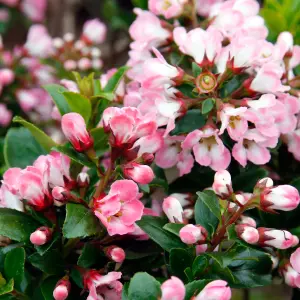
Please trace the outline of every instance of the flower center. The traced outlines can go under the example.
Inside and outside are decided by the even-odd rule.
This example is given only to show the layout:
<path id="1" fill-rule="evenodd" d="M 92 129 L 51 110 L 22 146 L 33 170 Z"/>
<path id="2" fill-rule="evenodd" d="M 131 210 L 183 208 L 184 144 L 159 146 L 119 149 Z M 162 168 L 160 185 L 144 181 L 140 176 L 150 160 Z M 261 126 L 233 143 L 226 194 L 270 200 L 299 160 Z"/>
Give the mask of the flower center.
<path id="1" fill-rule="evenodd" d="M 168 10 L 171 6 L 172 4 L 170 0 L 166 0 L 164 1 L 162 6 L 163 10 Z"/>
<path id="2" fill-rule="evenodd" d="M 208 72 L 207 72 L 200 74 L 196 79 L 196 84 L 199 92 L 202 93 L 208 93 L 212 91 L 216 88 L 217 82 L 216 83 L 216 78 L 213 73 Z"/>
<path id="3" fill-rule="evenodd" d="M 207 147 L 209 151 L 210 151 L 213 145 L 217 144 L 217 142 L 215 136 L 210 136 L 212 137 L 202 138 L 200 139 L 199 143 L 202 143 L 200 144 L 204 143 Z"/>

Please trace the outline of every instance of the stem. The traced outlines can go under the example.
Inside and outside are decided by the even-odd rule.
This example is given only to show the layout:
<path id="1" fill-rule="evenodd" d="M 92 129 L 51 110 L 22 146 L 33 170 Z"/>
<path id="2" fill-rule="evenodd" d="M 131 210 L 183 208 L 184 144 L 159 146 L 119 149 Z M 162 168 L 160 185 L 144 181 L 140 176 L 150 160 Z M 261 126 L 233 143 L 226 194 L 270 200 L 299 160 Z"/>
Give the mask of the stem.
<path id="1" fill-rule="evenodd" d="M 95 192 L 94 197 L 95 198 L 99 197 L 104 190 L 109 180 L 113 170 L 112 169 L 113 162 L 111 160 L 111 162 L 104 177 L 102 179 Z M 91 206 L 91 203 L 90 204 Z"/>
<path id="2" fill-rule="evenodd" d="M 197 0 L 192 0 L 193 5 L 192 16 L 192 22 L 193 28 L 197 28 L 198 26 L 197 11 Z"/>

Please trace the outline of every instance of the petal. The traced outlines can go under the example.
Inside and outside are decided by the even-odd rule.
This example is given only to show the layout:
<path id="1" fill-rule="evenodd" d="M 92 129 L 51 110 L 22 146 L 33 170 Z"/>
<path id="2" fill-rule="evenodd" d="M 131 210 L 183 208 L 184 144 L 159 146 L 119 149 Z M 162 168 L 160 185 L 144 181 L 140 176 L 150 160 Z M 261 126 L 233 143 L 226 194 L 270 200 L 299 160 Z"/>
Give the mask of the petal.
<path id="1" fill-rule="evenodd" d="M 118 194 L 114 195 L 109 195 L 105 197 L 101 200 L 101 205 L 100 203 L 99 207 L 103 216 L 107 217 L 112 216 L 119 212 L 121 208 L 120 195 Z"/>
<path id="2" fill-rule="evenodd" d="M 255 164 L 260 165 L 266 164 L 272 158 L 268 149 L 259 145 L 254 142 L 253 142 L 248 146 L 247 153 L 248 160 Z"/>
<path id="3" fill-rule="evenodd" d="M 212 162 L 211 163 L 211 168 L 216 171 L 221 170 L 227 169 L 228 165 L 229 166 L 231 159 L 230 151 L 225 147 L 222 150 L 219 145 L 213 145 L 210 152 Z"/>
<path id="4" fill-rule="evenodd" d="M 211 158 L 208 149 L 207 145 L 204 143 L 197 143 L 193 148 L 193 152 L 195 156 L 195 160 L 201 165 L 205 166 L 209 166 L 211 163 Z"/>
<path id="5" fill-rule="evenodd" d="M 246 166 L 247 162 L 247 153 L 245 147 L 243 145 L 242 141 L 241 141 L 237 143 L 233 146 L 232 153 L 232 155 L 235 159 L 236 160 L 244 167 Z"/>
<path id="6" fill-rule="evenodd" d="M 199 130 L 194 130 L 194 131 L 188 134 L 185 139 L 182 143 L 182 149 L 190 149 L 197 144 L 202 136 L 202 132 Z"/>
<path id="7" fill-rule="evenodd" d="M 134 124 L 134 119 L 125 115 L 120 115 L 118 116 L 114 116 L 110 121 L 110 126 L 113 133 L 116 139 L 116 144 L 122 144 L 127 142 L 132 135 L 133 134 Z"/>
<path id="8" fill-rule="evenodd" d="M 134 181 L 130 180 L 116 180 L 111 186 L 111 188 L 109 194 L 118 194 L 119 196 L 120 201 L 128 202 L 133 200 L 138 199 L 138 187 L 136 183 Z"/>
<path id="9" fill-rule="evenodd" d="M 122 222 L 121 221 L 119 217 L 111 217 L 110 221 L 108 222 L 107 229 L 109 235 L 112 236 L 117 234 L 122 235 L 134 232 L 135 228 L 134 225 L 130 225 L 128 226 L 126 225 Z"/>
<path id="10" fill-rule="evenodd" d="M 122 215 L 120 217 L 121 222 L 128 226 L 131 225 L 137 221 L 140 220 L 143 214 L 144 206 L 142 202 L 138 200 L 133 200 L 133 201 L 125 203 L 122 207 L 121 209 L 121 213 Z"/>
<path id="11" fill-rule="evenodd" d="M 175 166 L 178 161 L 178 150 L 176 146 L 169 146 L 171 147 L 166 146 L 157 151 L 157 152 L 155 156 L 155 161 L 158 166 L 162 168 L 170 168 L 174 166 Z"/>

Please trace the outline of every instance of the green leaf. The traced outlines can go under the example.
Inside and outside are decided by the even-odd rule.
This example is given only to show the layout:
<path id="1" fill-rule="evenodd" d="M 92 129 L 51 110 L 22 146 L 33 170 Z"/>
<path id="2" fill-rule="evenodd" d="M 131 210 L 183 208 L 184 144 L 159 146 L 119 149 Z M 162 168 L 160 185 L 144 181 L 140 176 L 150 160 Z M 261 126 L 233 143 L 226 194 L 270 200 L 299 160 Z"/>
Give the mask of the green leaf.
<path id="1" fill-rule="evenodd" d="M 219 201 L 214 192 L 210 191 L 206 191 L 204 192 L 199 192 L 197 193 L 198 197 L 195 207 L 195 217 L 196 223 L 201 225 L 207 230 L 211 237 L 219 223 L 220 217 L 221 216 L 220 211 Z"/>
<path id="2" fill-rule="evenodd" d="M 140 272 L 140 273 L 135 274 L 133 278 L 131 279 L 130 284 L 128 290 L 128 295 L 130 300 L 157 300 L 161 295 L 161 291 L 159 282 L 153 277 L 149 275 L 150 274 L 144 272 Z"/>
<path id="3" fill-rule="evenodd" d="M 91 245 L 93 244 L 86 243 L 84 246 L 80 255 L 77 262 L 77 265 L 84 268 L 89 268 L 96 264 L 101 264 L 104 266 L 106 262 L 106 258 L 103 254 L 103 252 L 95 245 Z"/>
<path id="4" fill-rule="evenodd" d="M 191 282 L 186 285 L 185 286 L 186 292 L 185 296 L 185 300 L 189 300 L 194 296 L 198 295 L 201 291 L 210 281 L 208 280 L 197 280 L 192 282 Z"/>
<path id="5" fill-rule="evenodd" d="M 92 132 L 90 132 L 94 140 L 94 149 L 96 152 L 96 156 L 99 157 L 101 156 L 109 150 L 108 137 L 109 136 L 105 133 L 103 128 L 99 127 L 100 128 L 95 128 L 90 131 Z"/>
<path id="6" fill-rule="evenodd" d="M 204 255 L 200 255 L 198 256 L 197 256 L 193 263 L 192 268 L 193 276 L 196 277 L 200 277 L 203 273 L 207 267 L 208 265 L 208 260 L 206 256 Z"/>
<path id="7" fill-rule="evenodd" d="M 198 129 L 204 126 L 206 121 L 204 116 L 203 115 L 200 110 L 196 109 L 192 109 L 187 112 L 184 116 L 176 121 L 176 125 L 174 129 L 172 130 L 170 134 L 173 135 L 178 135 L 191 132 L 196 129 Z"/>
<path id="8" fill-rule="evenodd" d="M 61 115 L 71 112 L 70 108 L 67 102 L 65 97 L 64 97 L 63 93 L 69 91 L 61 85 L 55 84 L 44 85 L 43 87 L 51 96 L 59 111 Z"/>
<path id="9" fill-rule="evenodd" d="M 64 154 L 71 158 L 74 161 L 80 164 L 88 167 L 91 168 L 95 166 L 95 164 L 91 161 L 89 159 L 85 154 L 75 151 L 73 147 L 68 143 L 65 145 L 61 146 L 57 146 L 52 149 L 53 150 Z"/>
<path id="10" fill-rule="evenodd" d="M 100 79 L 94 79 L 94 96 L 95 96 L 101 93 L 102 91 L 102 89 Z"/>
<path id="11" fill-rule="evenodd" d="M 86 124 L 88 124 L 88 122 L 91 116 L 92 109 L 90 100 L 84 96 L 78 93 L 70 92 L 64 92 L 63 94 L 72 112 L 75 112 L 81 115 L 84 119 Z"/>
<path id="12" fill-rule="evenodd" d="M 53 277 L 49 277 L 44 280 L 41 285 L 41 291 L 44 298 L 44 300 L 53 300 L 53 291 L 57 283 L 60 279 L 59 277 L 55 277 L 51 276 Z"/>
<path id="13" fill-rule="evenodd" d="M 126 260 L 135 260 L 151 256 L 153 257 L 153 256 L 161 254 L 163 250 L 162 250 L 160 246 L 150 240 L 146 241 L 144 241 L 134 242 L 130 243 L 129 247 L 124 249 L 126 254 Z"/>
<path id="14" fill-rule="evenodd" d="M 4 208 L 0 208 L 0 234 L 18 242 L 28 242 L 31 234 L 33 232 L 41 225 L 31 217 L 23 213 L 13 209 Z"/>
<path id="15" fill-rule="evenodd" d="M 124 66 L 120 68 L 119 68 L 115 74 L 111 77 L 106 85 L 103 90 L 106 93 L 114 93 L 118 87 L 119 84 L 121 80 L 122 80 L 126 73 L 129 68 L 130 67 Z"/>
<path id="16" fill-rule="evenodd" d="M 78 287 L 83 288 L 83 279 L 81 274 L 79 270 L 74 268 L 71 271 L 70 276 L 74 282 L 75 282 Z"/>
<path id="17" fill-rule="evenodd" d="M 145 10 L 147 10 L 148 6 L 148 0 L 132 0 L 132 3 L 135 7 L 139 7 Z"/>
<path id="18" fill-rule="evenodd" d="M 37 253 L 35 253 L 28 257 L 29 262 L 35 267 L 42 271 L 42 272 L 46 273 L 50 275 L 63 274 L 64 270 L 64 263 L 61 252 L 57 250 L 51 250 L 47 252 L 42 256 Z"/>
<path id="19" fill-rule="evenodd" d="M 36 249 L 38 253 L 42 256 L 52 248 L 57 242 L 60 238 L 60 234 L 57 232 L 55 232 L 52 237 L 51 241 L 50 241 L 47 243 L 41 246 L 35 246 Z"/>
<path id="20" fill-rule="evenodd" d="M 22 281 L 24 278 L 25 256 L 25 252 L 24 248 L 15 248 L 8 252 L 5 258 L 4 265 L 4 270 L 5 276 L 7 280 L 13 279 L 15 283 L 15 287 L 17 290 L 21 291 L 21 285 Z"/>
<path id="21" fill-rule="evenodd" d="M 95 235 L 104 232 L 100 225 L 99 221 L 94 215 L 92 211 L 82 205 L 70 203 L 66 204 L 66 218 L 63 227 L 63 233 L 64 237 L 69 238 L 85 237 Z"/>
<path id="22" fill-rule="evenodd" d="M 195 87 L 196 86 L 188 83 L 184 83 L 179 86 L 176 86 L 176 90 L 177 89 L 185 96 L 189 98 L 197 98 L 198 96 L 199 95 L 194 92 Z"/>
<path id="23" fill-rule="evenodd" d="M 172 223 L 166 223 L 168 224 L 164 225 L 163 229 L 164 229 L 178 236 L 179 236 L 179 231 L 185 226 L 184 224 Z"/>
<path id="24" fill-rule="evenodd" d="M 215 101 L 213 98 L 209 98 L 205 100 L 202 104 L 202 114 L 206 114 L 210 112 L 214 107 Z"/>
<path id="25" fill-rule="evenodd" d="M 164 250 L 169 251 L 174 248 L 187 248 L 187 245 L 183 243 L 180 239 L 173 234 L 163 229 L 163 227 L 165 224 L 165 220 L 159 217 L 149 216 L 143 216 L 141 220 L 136 222 L 139 227 L 148 234 L 151 239 L 162 247 Z"/>
<path id="26" fill-rule="evenodd" d="M 99 102 L 96 108 L 96 111 L 94 119 L 95 119 L 95 124 L 98 124 L 100 121 L 102 117 L 104 110 L 110 105 L 111 101 L 107 99 L 103 98 L 100 98 L 96 100 Z"/>
<path id="27" fill-rule="evenodd" d="M 170 61 L 171 65 L 175 65 L 176 66 L 180 65 L 180 64 L 182 61 L 184 57 L 185 56 L 175 52 L 171 52 L 170 57 Z"/>
<path id="28" fill-rule="evenodd" d="M 28 129 L 20 127 L 21 128 L 13 128 L 9 129 L 5 139 L 4 152 L 5 161 L 8 167 L 15 167 L 24 168 L 29 165 L 32 165 L 35 160 L 41 155 L 47 154 L 44 148 L 39 144 L 38 144 L 36 140 Z"/>
<path id="29" fill-rule="evenodd" d="M 31 123 L 18 116 L 16 116 L 15 118 L 14 116 L 13 122 L 22 124 L 25 127 L 29 130 L 36 140 L 46 151 L 50 152 L 51 148 L 55 146 L 56 146 L 56 144 L 48 135 Z"/>
<path id="30" fill-rule="evenodd" d="M 202 72 L 202 69 L 197 63 L 193 62 L 192 65 L 192 69 L 193 75 L 194 77 L 198 77 Z"/>
<path id="31" fill-rule="evenodd" d="M 172 249 L 170 252 L 170 261 L 169 259 L 171 270 L 173 275 L 178 277 L 184 281 L 188 280 L 187 279 L 187 278 L 184 271 L 186 268 L 191 267 L 193 262 L 193 258 L 190 252 L 184 249 Z"/>
<path id="32" fill-rule="evenodd" d="M 129 287 L 129 283 L 127 282 L 126 282 L 123 287 L 122 292 L 122 300 L 129 300 L 128 292 L 130 291 L 128 291 Z"/>
<path id="33" fill-rule="evenodd" d="M 0 295 L 4 295 L 10 293 L 14 290 L 14 281 L 12 278 L 7 284 L 1 287 L 0 288 Z"/>

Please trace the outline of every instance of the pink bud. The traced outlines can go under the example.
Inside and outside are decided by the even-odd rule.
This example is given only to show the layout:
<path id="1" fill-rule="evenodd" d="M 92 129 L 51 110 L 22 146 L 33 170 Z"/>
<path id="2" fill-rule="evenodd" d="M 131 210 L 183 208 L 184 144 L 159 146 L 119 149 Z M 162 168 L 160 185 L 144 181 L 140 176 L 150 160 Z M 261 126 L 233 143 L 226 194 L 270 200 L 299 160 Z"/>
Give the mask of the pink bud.
<path id="1" fill-rule="evenodd" d="M 232 190 L 231 176 L 229 172 L 225 170 L 221 170 L 215 173 L 213 186 L 212 186 L 215 193 L 219 196 L 224 199 L 226 199 L 231 195 L 233 191 Z"/>
<path id="2" fill-rule="evenodd" d="M 243 215 L 239 218 L 241 219 L 237 222 L 240 224 L 245 224 L 250 226 L 256 228 L 256 222 L 253 218 L 246 216 Z"/>
<path id="3" fill-rule="evenodd" d="M 8 69 L 1 69 L 0 72 L 0 81 L 2 84 L 3 85 L 8 85 L 12 83 L 14 81 L 15 77 L 14 72 L 12 70 Z"/>
<path id="4" fill-rule="evenodd" d="M 94 19 L 86 22 L 83 27 L 83 39 L 89 43 L 98 44 L 103 43 L 106 37 L 106 32 L 107 30 L 105 24 L 103 23 L 98 19 Z"/>
<path id="5" fill-rule="evenodd" d="M 151 182 L 154 178 L 155 176 L 152 169 L 148 166 L 147 165 L 143 165 L 133 162 L 134 163 L 129 163 L 124 166 L 123 171 L 126 178 L 131 179 L 138 183 L 143 184 L 147 184 Z"/>
<path id="6" fill-rule="evenodd" d="M 284 278 L 286 284 L 292 287 L 296 288 L 300 288 L 300 274 L 294 269 L 293 268 L 290 264 L 286 264 L 282 270 L 281 271 L 282 274 Z"/>
<path id="7" fill-rule="evenodd" d="M 266 188 L 270 188 L 273 187 L 273 180 L 271 178 L 267 177 L 265 178 L 263 178 L 258 181 L 255 187 L 256 188 L 262 189 Z"/>
<path id="8" fill-rule="evenodd" d="M 242 225 L 236 225 L 235 229 L 239 238 L 250 244 L 255 244 L 258 242 L 259 238 L 259 234 L 257 229 L 253 227 L 249 226 L 245 224 L 240 224 Z"/>
<path id="9" fill-rule="evenodd" d="M 7 126 L 10 124 L 12 117 L 12 112 L 9 110 L 7 108 L 4 104 L 0 103 L 0 116 L 1 114 L 0 122 L 0 126 L 6 127 Z"/>
<path id="10" fill-rule="evenodd" d="M 199 242 L 203 242 L 206 240 L 207 236 L 207 232 L 204 228 L 200 226 L 196 226 L 191 224 L 188 224 L 181 229 L 179 233 L 180 237 L 180 238 L 184 243 L 189 244 L 193 244 Z"/>
<path id="11" fill-rule="evenodd" d="M 67 201 L 69 197 L 70 194 L 68 190 L 64 188 L 57 186 L 52 189 L 52 195 L 54 199 L 56 206 L 60 206 L 64 205 Z"/>
<path id="12" fill-rule="evenodd" d="M 196 255 L 198 255 L 202 253 L 205 253 L 207 251 L 208 247 L 208 246 L 207 244 L 204 244 L 200 245 L 196 245 Z"/>
<path id="13" fill-rule="evenodd" d="M 293 268 L 299 273 L 300 273 L 300 247 L 293 253 L 292 254 L 290 258 L 290 261 Z"/>
<path id="14" fill-rule="evenodd" d="M 185 287 L 182 281 L 178 278 L 174 276 L 172 276 L 171 279 L 165 281 L 161 286 L 162 295 L 161 300 L 183 300 L 185 296 Z"/>
<path id="15" fill-rule="evenodd" d="M 55 287 L 53 292 L 53 296 L 55 300 L 64 300 L 68 297 L 71 287 L 70 281 L 69 280 L 67 276 L 66 275 L 66 279 L 62 279 L 58 281 Z"/>
<path id="16" fill-rule="evenodd" d="M 181 223 L 183 222 L 182 213 L 183 215 L 183 210 L 181 205 L 179 201 L 174 197 L 171 197 L 171 196 L 164 199 L 162 207 L 164 212 L 168 218 L 170 222 L 174 223 L 177 222 Z"/>
<path id="17" fill-rule="evenodd" d="M 91 68 L 92 67 L 92 63 L 91 60 L 85 57 L 81 58 L 78 62 L 78 68 L 81 70 L 85 71 Z"/>
<path id="18" fill-rule="evenodd" d="M 82 152 L 89 149 L 93 146 L 93 140 L 90 135 L 87 131 L 85 122 L 83 118 L 80 114 L 76 113 L 68 113 L 63 116 L 61 122 L 62 126 L 62 130 L 67 139 L 71 142 L 73 146 L 78 152 Z"/>
<path id="19" fill-rule="evenodd" d="M 43 245 L 49 241 L 52 237 L 52 230 L 49 228 L 44 226 L 39 228 L 34 232 L 30 235 L 30 240 L 32 244 L 39 246 Z"/>
<path id="20" fill-rule="evenodd" d="M 124 250 L 122 248 L 115 246 L 111 246 L 106 249 L 106 255 L 112 260 L 118 263 L 122 263 L 125 259 L 126 255 Z"/>
<path id="21" fill-rule="evenodd" d="M 295 239 L 293 235 L 289 232 L 285 230 L 278 230 L 269 228 L 265 228 L 261 227 L 257 229 L 259 233 L 259 239 L 258 244 L 263 247 L 267 246 L 271 246 L 280 249 L 285 249 L 289 248 L 293 246 L 295 242 Z"/>
<path id="22" fill-rule="evenodd" d="M 76 69 L 77 67 L 77 63 L 73 60 L 68 60 L 64 62 L 64 67 L 67 71 L 71 71 Z"/>
<path id="23" fill-rule="evenodd" d="M 282 185 L 272 188 L 267 188 L 261 193 L 260 200 L 260 204 L 262 209 L 266 211 L 278 210 L 289 211 L 295 209 L 298 205 L 300 201 L 299 193 L 297 189 L 292 186 L 288 185 Z"/>
<path id="24" fill-rule="evenodd" d="M 226 281 L 220 280 L 215 280 L 206 285 L 202 291 L 195 298 L 195 300 L 217 300 L 215 299 L 222 300 L 230 300 L 231 298 L 231 291 Z"/>
<path id="25" fill-rule="evenodd" d="M 77 183 L 79 187 L 83 188 L 88 186 L 90 182 L 90 179 L 88 174 L 84 172 L 82 172 L 78 174 L 77 179 Z"/>

